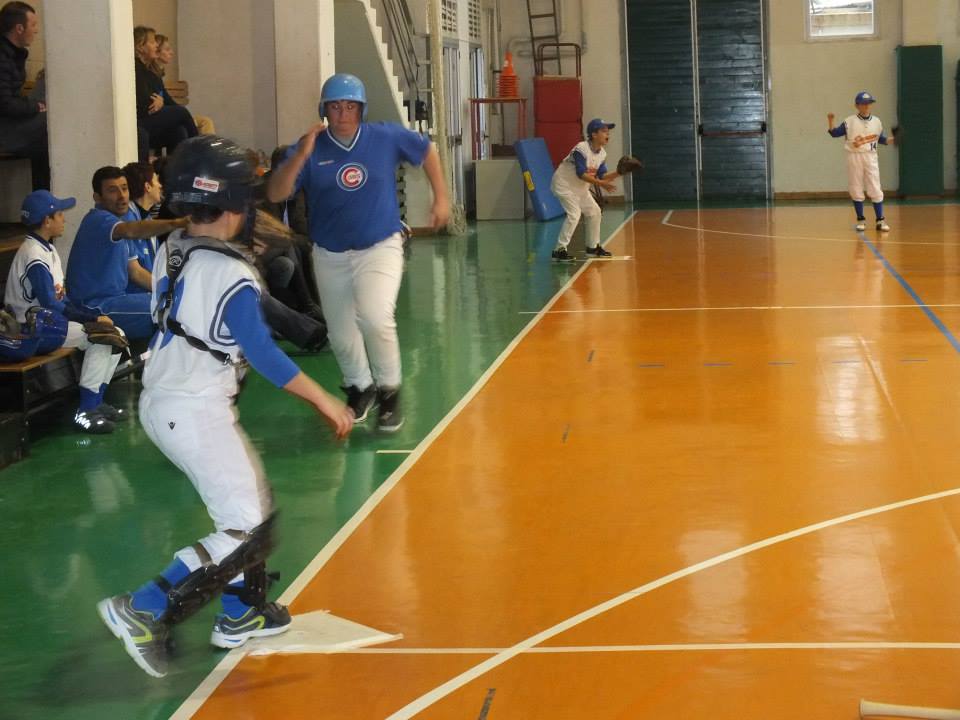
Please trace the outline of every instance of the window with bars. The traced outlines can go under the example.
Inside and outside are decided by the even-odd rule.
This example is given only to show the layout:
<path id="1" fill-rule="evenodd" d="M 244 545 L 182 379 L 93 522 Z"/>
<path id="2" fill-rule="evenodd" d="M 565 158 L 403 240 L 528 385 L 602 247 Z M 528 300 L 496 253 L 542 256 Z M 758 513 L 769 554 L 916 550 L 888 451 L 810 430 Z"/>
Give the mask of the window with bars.
<path id="1" fill-rule="evenodd" d="M 480 42 L 481 38 L 481 15 L 480 0 L 469 0 L 468 7 L 469 40 L 476 42 Z"/>
<path id="2" fill-rule="evenodd" d="M 812 40 L 849 38 L 854 37 L 878 37 L 877 29 L 875 0 L 803 0 L 807 6 L 806 19 L 806 38 Z"/>
<path id="3" fill-rule="evenodd" d="M 457 17 L 457 0 L 442 0 L 441 9 L 441 26 L 443 33 L 451 35 L 458 36 Z"/>

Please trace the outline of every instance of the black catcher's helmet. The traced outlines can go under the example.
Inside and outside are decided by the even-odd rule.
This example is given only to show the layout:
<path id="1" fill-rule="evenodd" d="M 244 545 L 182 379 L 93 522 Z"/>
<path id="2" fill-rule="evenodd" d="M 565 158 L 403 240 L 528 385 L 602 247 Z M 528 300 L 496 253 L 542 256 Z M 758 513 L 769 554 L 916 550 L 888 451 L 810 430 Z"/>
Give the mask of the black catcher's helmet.
<path id="1" fill-rule="evenodd" d="M 170 210 L 178 216 L 190 215 L 192 206 L 205 206 L 238 213 L 246 212 L 253 201 L 254 191 L 261 181 L 246 150 L 229 139 L 213 135 L 204 135 L 187 139 L 179 144 L 168 163 L 165 172 L 165 192 Z"/>

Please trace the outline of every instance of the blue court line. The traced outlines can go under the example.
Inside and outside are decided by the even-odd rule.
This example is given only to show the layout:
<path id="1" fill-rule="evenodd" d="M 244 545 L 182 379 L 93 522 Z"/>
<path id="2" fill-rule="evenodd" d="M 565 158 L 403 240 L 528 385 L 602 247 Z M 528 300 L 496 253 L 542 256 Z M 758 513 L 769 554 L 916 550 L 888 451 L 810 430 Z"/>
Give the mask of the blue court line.
<path id="1" fill-rule="evenodd" d="M 868 239 L 864 233 L 858 233 L 861 240 L 881 262 L 887 270 L 899 283 L 946 338 L 957 352 L 960 353 L 960 343 L 957 339 L 937 316 L 923 301 L 909 284 L 888 261 L 875 245 Z"/>

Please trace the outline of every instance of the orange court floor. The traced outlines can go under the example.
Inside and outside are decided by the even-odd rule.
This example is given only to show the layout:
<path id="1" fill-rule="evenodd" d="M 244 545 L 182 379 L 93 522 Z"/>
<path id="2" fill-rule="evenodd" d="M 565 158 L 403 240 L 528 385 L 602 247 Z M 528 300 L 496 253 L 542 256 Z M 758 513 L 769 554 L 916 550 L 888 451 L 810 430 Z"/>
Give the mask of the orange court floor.
<path id="1" fill-rule="evenodd" d="M 960 709 L 960 341 L 960 207 L 948 204 L 887 206 L 891 232 L 855 232 L 849 205 L 637 211 L 607 243 L 615 258 L 584 263 L 479 381 L 284 593 L 295 615 L 321 609 L 401 638 L 379 645 L 336 653 L 229 654 L 172 717 L 200 719 L 281 718 L 507 720 L 712 718 L 799 720 L 857 718 L 859 699 Z"/>

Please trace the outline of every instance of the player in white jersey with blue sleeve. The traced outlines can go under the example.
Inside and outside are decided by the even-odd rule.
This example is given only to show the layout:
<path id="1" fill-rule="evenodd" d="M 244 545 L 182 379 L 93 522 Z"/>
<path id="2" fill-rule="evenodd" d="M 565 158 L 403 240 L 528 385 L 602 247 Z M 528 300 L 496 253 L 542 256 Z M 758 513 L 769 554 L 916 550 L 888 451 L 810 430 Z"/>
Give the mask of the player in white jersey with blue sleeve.
<path id="1" fill-rule="evenodd" d="M 450 212 L 447 188 L 437 151 L 428 138 L 394 123 L 366 123 L 367 101 L 364 84 L 355 76 L 339 72 L 326 80 L 321 90 L 319 113 L 330 125 L 315 124 L 288 153 L 287 160 L 271 173 L 267 192 L 270 202 L 284 201 L 302 188 L 307 199 L 310 238 L 318 247 L 312 255 L 331 348 L 343 374 L 343 388 L 358 423 L 363 421 L 374 404 L 378 404 L 378 430 L 394 433 L 405 419 L 398 401 L 402 376 L 395 311 L 403 272 L 403 230 L 397 198 L 396 172 L 399 164 L 423 165 L 434 196 L 430 222 L 435 229 L 446 225 Z"/>
<path id="2" fill-rule="evenodd" d="M 895 144 L 894 138 L 885 136 L 881 121 L 870 112 L 875 99 L 869 92 L 861 91 L 855 98 L 857 113 L 848 117 L 838 126 L 834 127 L 834 113 L 828 113 L 828 132 L 832 137 L 844 137 L 848 175 L 848 190 L 856 212 L 856 231 L 865 231 L 864 200 L 869 197 L 875 210 L 876 230 L 886 232 L 891 230 L 884 217 L 883 202 L 884 197 L 880 181 L 877 146 Z"/>
<path id="3" fill-rule="evenodd" d="M 600 245 L 601 209 L 590 193 L 592 184 L 609 191 L 615 189 L 612 181 L 620 175 L 615 171 L 609 171 L 606 166 L 606 146 L 609 141 L 609 132 L 616 125 L 594 117 L 586 127 L 586 140 L 579 142 L 562 161 L 554 173 L 550 188 L 566 212 L 566 218 L 560 230 L 556 247 L 552 254 L 553 259 L 561 261 L 574 260 L 567 248 L 582 215 L 586 224 L 586 252 L 593 257 L 610 257 L 611 253 Z"/>
<path id="4" fill-rule="evenodd" d="M 173 562 L 156 577 L 135 591 L 105 599 L 97 605 L 102 619 L 145 673 L 163 678 L 168 666 L 167 642 L 170 630 L 222 592 L 222 611 L 216 616 L 210 642 L 219 648 L 239 647 L 252 637 L 280 634 L 290 628 L 290 614 L 284 606 L 266 600 L 269 582 L 264 563 L 273 546 L 273 499 L 257 455 L 239 425 L 233 401 L 237 391 L 236 367 L 243 359 L 274 384 L 312 404 L 340 438 L 346 437 L 353 425 L 352 411 L 306 376 L 273 342 L 260 310 L 258 281 L 247 259 L 254 188 L 259 181 L 245 151 L 229 140 L 209 135 L 186 140 L 177 147 L 167 169 L 169 207 L 175 214 L 190 217 L 186 230 L 174 232 L 159 251 L 153 273 L 152 311 L 158 326 L 144 372 L 139 414 L 146 433 L 164 454 L 189 477 L 213 520 L 214 532 L 175 553 Z"/>
<path id="5" fill-rule="evenodd" d="M 6 283 L 4 302 L 20 323 L 26 323 L 28 314 L 38 307 L 50 312 L 61 330 L 59 334 L 52 333 L 38 344 L 36 354 L 47 354 L 60 347 L 74 347 L 84 351 L 80 380 L 80 404 L 74 416 L 74 426 L 84 433 L 103 434 L 112 432 L 116 422 L 123 417 L 123 411 L 104 402 L 104 393 L 112 378 L 120 358 L 119 350 L 113 346 L 91 342 L 84 330 L 83 323 L 97 321 L 113 325 L 109 318 L 87 308 L 75 306 L 66 297 L 61 259 L 54 244 L 64 231 L 64 211 L 76 206 L 75 198 L 57 198 L 46 190 L 38 190 L 27 195 L 22 204 L 21 215 L 28 232 L 13 260 Z"/>

